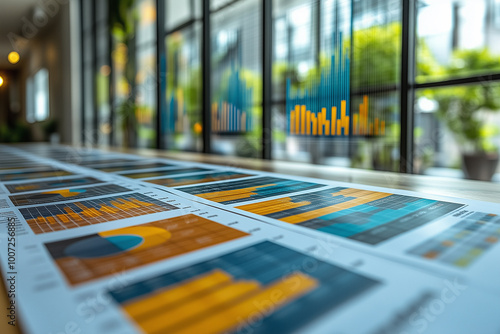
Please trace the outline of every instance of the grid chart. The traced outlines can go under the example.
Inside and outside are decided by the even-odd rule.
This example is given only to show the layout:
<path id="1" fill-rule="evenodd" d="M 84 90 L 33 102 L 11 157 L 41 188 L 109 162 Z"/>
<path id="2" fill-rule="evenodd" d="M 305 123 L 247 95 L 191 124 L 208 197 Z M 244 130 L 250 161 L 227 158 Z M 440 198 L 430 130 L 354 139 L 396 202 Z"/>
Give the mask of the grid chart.
<path id="1" fill-rule="evenodd" d="M 444 202 L 414 197 L 342 187 L 336 188 L 247 205 L 237 207 L 239 209 L 300 226 L 374 245 L 432 221 L 463 206 L 463 204 Z"/>
<path id="2" fill-rule="evenodd" d="M 15 170 L 31 168 L 37 168 L 45 170 L 48 169 L 52 169 L 51 166 L 47 165 L 41 165 L 35 162 L 23 163 L 18 163 L 14 162 L 10 163 L 3 163 L 2 161 L 2 165 L 0 167 L 0 171 L 11 170 Z"/>
<path id="3" fill-rule="evenodd" d="M 423 258 L 458 267 L 466 268 L 470 265 L 498 243 L 500 236 L 500 217 L 494 214 L 477 212 L 439 234 L 411 249 L 408 253 Z"/>
<path id="4" fill-rule="evenodd" d="M 90 160 L 85 157 L 81 157 L 82 162 L 74 162 L 79 165 L 86 166 L 98 164 L 122 163 L 128 163 L 137 161 L 141 161 L 140 160 L 129 158 L 112 158 L 114 159 L 100 158 L 90 157 Z"/>
<path id="5" fill-rule="evenodd" d="M 96 179 L 92 177 L 82 177 L 80 178 L 74 178 L 61 180 L 51 181 L 45 181 L 25 183 L 20 183 L 5 185 L 7 189 L 11 194 L 25 192 L 29 191 L 44 190 L 77 186 L 82 186 L 103 183 L 103 181 Z"/>
<path id="6" fill-rule="evenodd" d="M 179 190 L 208 200 L 224 204 L 230 204 L 264 198 L 295 192 L 313 189 L 325 186 L 321 184 L 292 180 L 283 179 L 274 177 L 260 177 L 258 178 L 207 185 L 181 188 Z"/>
<path id="7" fill-rule="evenodd" d="M 246 177 L 255 176 L 253 175 L 240 173 L 230 172 L 213 172 L 215 173 L 210 173 L 191 175 L 178 177 L 155 179 L 144 181 L 151 183 L 164 186 L 173 187 L 188 185 L 204 183 L 218 181 L 236 179 Z"/>
<path id="8" fill-rule="evenodd" d="M 138 267 L 236 239 L 241 237 L 248 236 L 248 234 L 195 215 L 190 214 L 182 216 L 124 228 L 117 229 L 51 243 L 44 244 L 69 282 L 74 285 L 109 275 L 120 271 Z"/>
<path id="9" fill-rule="evenodd" d="M 109 185 L 96 186 L 85 188 L 72 188 L 68 189 L 52 190 L 34 193 L 19 195 L 9 196 L 10 200 L 15 206 L 19 206 L 43 204 L 66 201 L 73 201 L 88 198 L 106 195 L 109 195 L 132 191 L 129 189 L 118 185 L 108 184 Z"/>
<path id="10" fill-rule="evenodd" d="M 155 168 L 170 167 L 174 165 L 163 163 L 126 163 L 124 164 L 116 165 L 112 166 L 108 165 L 103 166 L 99 164 L 100 165 L 91 165 L 87 166 L 87 167 L 105 172 L 117 172 L 131 170 L 135 170 Z"/>
<path id="11" fill-rule="evenodd" d="M 26 180 L 54 177 L 71 175 L 75 174 L 68 171 L 60 170 L 52 170 L 48 171 L 34 171 L 16 172 L 10 173 L 0 174 L 0 181 L 5 182 L 11 181 Z"/>
<path id="12" fill-rule="evenodd" d="M 133 193 L 120 196 L 114 196 L 79 202 L 24 208 L 19 210 L 35 234 L 39 234 L 91 225 L 138 216 L 177 209 L 177 207 L 173 206 L 138 193 Z"/>
<path id="13" fill-rule="evenodd" d="M 361 294 L 378 285 L 378 281 L 303 254 L 282 246 L 267 241 L 169 273 L 136 283 L 110 292 L 112 296 L 145 333 L 216 333 L 229 332 L 274 333 L 295 331 L 326 312 L 330 311 Z M 254 319 L 258 319 L 258 326 L 252 326 Z M 278 298 L 275 291 L 280 291 Z"/>
<path id="14" fill-rule="evenodd" d="M 180 174 L 199 172 L 201 172 L 212 171 L 209 169 L 203 168 L 199 168 L 195 167 L 197 168 L 182 168 L 166 170 L 159 171 L 128 173 L 121 174 L 119 175 L 125 176 L 129 178 L 138 179 L 144 178 L 164 176 Z"/>

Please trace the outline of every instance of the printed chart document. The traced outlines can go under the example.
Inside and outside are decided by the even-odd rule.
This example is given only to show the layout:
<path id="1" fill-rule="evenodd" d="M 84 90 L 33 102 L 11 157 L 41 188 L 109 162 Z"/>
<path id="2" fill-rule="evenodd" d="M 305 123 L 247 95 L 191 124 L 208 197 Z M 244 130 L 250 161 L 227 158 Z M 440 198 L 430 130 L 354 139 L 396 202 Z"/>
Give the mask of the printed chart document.
<path id="1" fill-rule="evenodd" d="M 18 147 L 0 146 L 0 153 L 6 158 L 0 167 L 0 252 L 2 273 L 9 295 L 10 311 L 28 333 L 80 332 L 85 333 L 262 333 L 292 332 L 319 333 L 499 333 L 500 291 L 493 262 L 499 251 L 497 243 L 500 232 L 499 213 L 486 203 L 430 196 L 408 192 L 230 168 L 90 150 L 79 151 L 63 146 L 27 145 Z"/>
<path id="2" fill-rule="evenodd" d="M 254 171 L 239 170 L 231 172 L 213 172 L 247 175 L 243 178 L 194 183 L 195 179 L 204 180 L 205 176 L 197 174 L 181 176 L 174 180 L 170 178 L 146 178 L 140 180 L 159 186 L 169 192 L 213 206 L 227 209 L 252 218 L 316 238 L 333 240 L 344 246 L 372 253 L 375 249 L 378 254 L 406 263 L 426 268 L 438 273 L 460 276 L 500 293 L 500 286 L 490 277 L 500 277 L 500 267 L 495 265 L 500 255 L 500 207 L 492 203 L 431 195 L 425 195 L 414 192 L 306 178 L 294 177 Z"/>

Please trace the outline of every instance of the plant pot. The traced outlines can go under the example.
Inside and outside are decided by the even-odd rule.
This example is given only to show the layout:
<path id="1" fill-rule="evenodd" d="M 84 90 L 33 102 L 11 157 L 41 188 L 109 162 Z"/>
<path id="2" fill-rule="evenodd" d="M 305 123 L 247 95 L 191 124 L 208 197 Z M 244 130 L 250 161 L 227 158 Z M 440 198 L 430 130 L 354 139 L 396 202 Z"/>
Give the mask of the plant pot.
<path id="1" fill-rule="evenodd" d="M 499 154 L 474 153 L 472 154 L 462 154 L 463 161 L 462 168 L 465 174 L 466 178 L 476 180 L 486 181 L 490 181 L 495 173 L 499 162 Z"/>

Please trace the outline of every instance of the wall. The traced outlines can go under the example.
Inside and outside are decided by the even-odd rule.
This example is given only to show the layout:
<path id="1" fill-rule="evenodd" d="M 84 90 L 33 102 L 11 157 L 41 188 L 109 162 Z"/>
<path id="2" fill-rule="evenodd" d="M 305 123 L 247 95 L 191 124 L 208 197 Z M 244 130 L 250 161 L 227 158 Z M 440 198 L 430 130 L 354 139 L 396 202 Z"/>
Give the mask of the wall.
<path id="1" fill-rule="evenodd" d="M 49 119 L 58 121 L 58 132 L 62 143 L 73 143 L 73 121 L 77 114 L 72 107 L 72 79 L 71 42 L 70 5 L 73 1 L 69 1 L 69 4 L 61 4 L 56 14 L 52 17 L 47 15 L 48 20 L 46 24 L 40 27 L 32 26 L 36 28 L 34 36 L 29 41 L 28 49 L 25 53 L 21 73 L 22 109 L 23 117 L 26 117 L 26 82 L 28 78 L 33 75 L 42 68 L 47 68 L 49 72 L 49 100 L 50 114 Z M 48 140 L 41 123 L 32 124 L 33 140 Z"/>

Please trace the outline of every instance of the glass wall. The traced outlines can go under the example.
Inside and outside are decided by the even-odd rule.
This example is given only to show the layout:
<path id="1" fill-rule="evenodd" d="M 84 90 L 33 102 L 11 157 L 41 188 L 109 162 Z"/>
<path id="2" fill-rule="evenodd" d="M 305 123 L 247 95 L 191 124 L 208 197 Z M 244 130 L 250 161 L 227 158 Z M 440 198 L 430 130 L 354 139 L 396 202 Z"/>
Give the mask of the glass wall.
<path id="1" fill-rule="evenodd" d="M 415 115 L 414 168 L 416 172 L 431 175 L 474 178 L 488 180 L 494 172 L 500 144 L 500 111 L 498 83 L 500 68 L 500 2 L 496 1 L 445 0 L 439 1 L 419 0 L 417 13 L 416 88 L 414 111 Z M 479 166 L 484 166 L 485 170 L 478 170 Z M 493 179 L 500 180 L 498 175 Z"/>
<path id="2" fill-rule="evenodd" d="M 397 0 L 377 0 L 375 1 L 355 1 L 353 11 L 352 69 L 351 83 L 353 126 L 354 126 L 350 166 L 355 167 L 398 172 L 401 158 L 400 153 L 400 97 L 399 93 L 401 70 L 402 9 L 401 2 Z"/>
<path id="3" fill-rule="evenodd" d="M 211 1 L 211 8 L 216 9 L 211 15 L 211 58 L 212 62 L 211 73 L 211 122 L 210 127 L 212 139 L 212 152 L 220 154 L 233 155 L 248 157 L 261 157 L 262 115 L 262 18 L 261 0 L 242 0 L 228 6 L 222 7 L 221 1 Z"/>
<path id="4" fill-rule="evenodd" d="M 475 178 L 464 168 L 468 155 L 498 159 L 500 124 L 496 81 L 500 82 L 500 8 L 499 1 L 479 0 L 269 0 L 160 0 L 92 1 L 82 1 L 83 101 L 84 137 L 90 142 L 132 147 L 158 147 L 170 150 L 189 151 L 258 158 L 270 151 L 273 159 L 389 171 L 400 171 L 402 161 L 412 161 L 413 173 Z M 403 43 L 404 34 L 414 38 L 415 43 Z M 272 101 L 263 101 L 263 97 L 269 93 Z M 270 92 L 263 92 L 263 86 L 272 88 Z M 272 140 L 264 140 L 270 131 Z"/>
<path id="5" fill-rule="evenodd" d="M 94 30 L 94 14 L 93 1 L 82 1 L 81 5 L 82 15 L 82 78 L 83 82 L 82 111 L 82 123 L 83 127 L 82 132 L 82 143 L 85 145 L 95 143 L 95 127 L 94 82 L 94 49 L 95 51 L 93 28 Z"/>
<path id="6" fill-rule="evenodd" d="M 135 9 L 137 13 L 141 13 L 136 18 L 135 43 L 135 70 L 134 91 L 133 93 L 135 101 L 135 118 L 137 133 L 137 142 L 136 146 L 142 148 L 153 148 L 156 144 L 156 136 L 157 90 L 158 79 L 156 67 L 156 5 L 154 0 L 137 0 Z"/>
<path id="7" fill-rule="evenodd" d="M 166 58 L 166 84 L 164 89 L 165 95 L 165 108 L 163 112 L 161 126 L 163 146 L 168 149 L 174 150 L 198 152 L 202 150 L 202 86 L 201 47 L 202 40 L 201 1 L 183 1 L 167 0 L 165 8 L 165 28 L 166 34 L 164 39 Z"/>
<path id="8" fill-rule="evenodd" d="M 94 71 L 95 85 L 95 94 L 97 113 L 97 142 L 101 145 L 105 145 L 110 143 L 111 127 L 110 83 L 111 68 L 109 23 L 108 16 L 109 5 L 107 0 L 102 0 L 95 3 L 96 5 L 96 67 Z"/>

